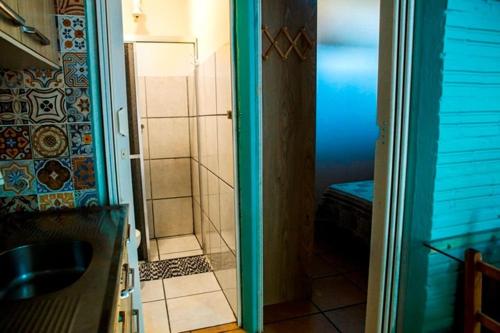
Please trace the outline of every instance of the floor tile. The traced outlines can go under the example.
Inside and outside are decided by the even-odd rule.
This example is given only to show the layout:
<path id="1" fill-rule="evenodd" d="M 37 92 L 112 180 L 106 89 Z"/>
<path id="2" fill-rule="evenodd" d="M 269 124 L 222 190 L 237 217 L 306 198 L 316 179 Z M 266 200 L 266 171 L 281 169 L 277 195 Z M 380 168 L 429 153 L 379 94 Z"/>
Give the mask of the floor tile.
<path id="1" fill-rule="evenodd" d="M 333 276 L 335 277 L 330 277 L 313 280 L 313 291 L 312 300 L 314 304 L 324 311 L 331 310 L 337 308 L 366 302 L 366 294 L 362 291 L 346 278 L 342 276 Z"/>
<path id="2" fill-rule="evenodd" d="M 163 282 L 167 299 L 180 297 L 187 296 L 209 292 L 217 291 L 221 289 L 214 275 L 211 271 L 210 273 L 204 273 L 185 276 L 169 278 L 170 279 L 164 279 Z"/>
<path id="3" fill-rule="evenodd" d="M 345 276 L 352 282 L 362 290 L 367 293 L 368 285 L 368 273 L 363 271 L 351 271 L 353 272 L 346 273 Z"/>
<path id="4" fill-rule="evenodd" d="M 325 252 L 320 255 L 322 258 L 332 265 L 332 267 L 341 272 L 349 272 L 353 271 L 362 270 L 368 267 L 369 263 L 365 262 L 356 255 L 353 255 L 336 250 L 332 250 L 334 251 Z"/>
<path id="5" fill-rule="evenodd" d="M 264 329 L 265 333 L 331 333 L 335 333 L 340 332 L 321 314 L 315 314 L 315 315 L 304 317 L 268 324 L 265 325 Z"/>
<path id="6" fill-rule="evenodd" d="M 192 256 L 201 255 L 203 254 L 203 252 L 200 248 L 200 250 L 195 250 L 179 252 L 175 252 L 171 253 L 163 254 L 160 255 L 160 260 L 164 260 L 176 258 L 180 258 Z"/>
<path id="7" fill-rule="evenodd" d="M 199 243 L 194 235 L 185 236 L 166 238 L 158 238 L 159 253 L 164 254 L 176 252 L 181 252 L 186 251 L 197 250 L 201 249 Z"/>
<path id="8" fill-rule="evenodd" d="M 162 280 L 153 280 L 149 281 L 141 281 L 141 299 L 143 303 L 148 302 L 162 300 L 164 299 L 164 292 L 162 282 Z"/>
<path id="9" fill-rule="evenodd" d="M 157 240 L 155 239 L 151 239 L 150 241 L 149 256 L 149 260 L 152 261 L 158 261 L 159 259 L 158 247 Z"/>
<path id="10" fill-rule="evenodd" d="M 162 301 L 143 303 L 144 324 L 145 332 L 150 333 L 170 333 L 167 312 L 165 304 L 165 301 Z"/>
<path id="11" fill-rule="evenodd" d="M 167 300 L 170 322 L 173 333 L 180 332 L 234 322 L 235 318 L 231 309 L 226 299 L 221 291 L 208 293 L 178 298 Z"/>
<path id="12" fill-rule="evenodd" d="M 324 314 L 343 332 L 354 333 L 363 333 L 364 331 L 365 320 L 366 312 L 366 304 L 362 304 L 331 311 Z"/>
<path id="13" fill-rule="evenodd" d="M 333 265 L 321 257 L 317 255 L 313 255 L 311 260 L 309 274 L 312 278 L 316 278 L 330 276 L 340 274 L 340 271 Z"/>
<path id="14" fill-rule="evenodd" d="M 264 323 L 268 323 L 285 320 L 312 314 L 318 313 L 319 309 L 313 304 L 309 301 L 294 301 L 264 306 Z"/>

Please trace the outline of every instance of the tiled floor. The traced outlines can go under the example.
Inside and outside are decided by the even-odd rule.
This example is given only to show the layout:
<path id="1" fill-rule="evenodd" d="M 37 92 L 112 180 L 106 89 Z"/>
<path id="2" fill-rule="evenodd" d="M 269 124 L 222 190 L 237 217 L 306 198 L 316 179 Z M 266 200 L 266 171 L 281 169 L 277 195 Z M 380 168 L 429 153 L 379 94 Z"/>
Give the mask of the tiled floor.
<path id="1" fill-rule="evenodd" d="M 141 282 L 141 289 L 146 333 L 172 333 L 183 332 L 235 322 L 235 317 L 213 273 L 204 273 L 158 280 L 146 281 Z M 150 253 L 152 260 L 162 260 L 203 254 L 200 246 L 194 235 L 151 240 Z"/>
<path id="2" fill-rule="evenodd" d="M 316 248 L 310 271 L 310 275 L 313 281 L 311 300 L 299 301 L 273 305 L 264 307 L 265 333 L 300 333 L 304 332 L 313 333 L 360 333 L 364 332 L 366 305 L 366 294 L 368 279 L 368 263 L 363 257 L 329 245 L 325 246 L 320 244 Z"/>

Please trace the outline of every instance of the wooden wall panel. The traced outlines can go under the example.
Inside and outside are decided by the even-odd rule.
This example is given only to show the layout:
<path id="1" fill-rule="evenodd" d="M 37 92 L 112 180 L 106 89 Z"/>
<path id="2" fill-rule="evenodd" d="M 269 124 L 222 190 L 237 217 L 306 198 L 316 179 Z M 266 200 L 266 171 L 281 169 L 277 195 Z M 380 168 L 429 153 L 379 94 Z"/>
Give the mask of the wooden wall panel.
<path id="1" fill-rule="evenodd" d="M 293 51 L 285 61 L 274 50 L 270 53 L 269 58 L 263 61 L 263 94 L 264 208 L 264 304 L 271 304 L 308 297 L 310 293 L 310 284 L 306 276 L 305 268 L 312 252 L 313 238 L 313 222 L 315 205 L 314 192 L 316 73 L 316 46 L 306 52 L 307 59 L 303 61 Z M 316 40 L 316 14 L 317 6 L 315 0 L 262 0 L 262 22 L 269 30 L 274 37 L 283 25 L 287 27 L 293 37 L 303 28 L 309 36 Z M 286 39 L 280 38 L 278 43 L 284 51 L 288 45 Z M 263 50 L 267 48 L 269 42 L 263 37 Z"/>

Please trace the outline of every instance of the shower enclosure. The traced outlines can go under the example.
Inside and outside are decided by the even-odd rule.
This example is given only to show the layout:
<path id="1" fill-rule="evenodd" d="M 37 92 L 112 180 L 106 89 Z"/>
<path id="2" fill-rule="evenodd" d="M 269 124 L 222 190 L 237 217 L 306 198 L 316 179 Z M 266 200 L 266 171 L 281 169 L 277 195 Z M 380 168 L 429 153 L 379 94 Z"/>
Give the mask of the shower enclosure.
<path id="1" fill-rule="evenodd" d="M 233 116 L 231 50 L 229 42 L 202 59 L 198 59 L 196 41 L 169 40 L 165 41 L 135 41 L 125 45 L 126 57 L 131 151 L 136 223 L 141 232 L 140 259 L 153 261 L 161 258 L 150 257 L 149 244 L 150 239 L 194 234 L 210 262 L 216 276 L 234 312 L 237 313 L 236 236 L 234 164 L 234 122 Z M 198 250 L 183 255 L 201 255 Z"/>

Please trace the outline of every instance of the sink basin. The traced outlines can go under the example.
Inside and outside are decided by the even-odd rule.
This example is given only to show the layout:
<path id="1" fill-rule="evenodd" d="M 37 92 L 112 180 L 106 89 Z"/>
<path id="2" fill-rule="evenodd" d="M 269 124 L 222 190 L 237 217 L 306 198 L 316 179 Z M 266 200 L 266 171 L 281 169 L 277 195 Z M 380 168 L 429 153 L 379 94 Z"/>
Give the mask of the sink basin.
<path id="1" fill-rule="evenodd" d="M 87 269 L 92 258 L 92 247 L 90 243 L 82 241 L 52 241 L 54 242 L 39 243 L 21 246 L 0 254 L 0 301 L 26 299 L 56 291 L 69 286 L 77 281 Z"/>

